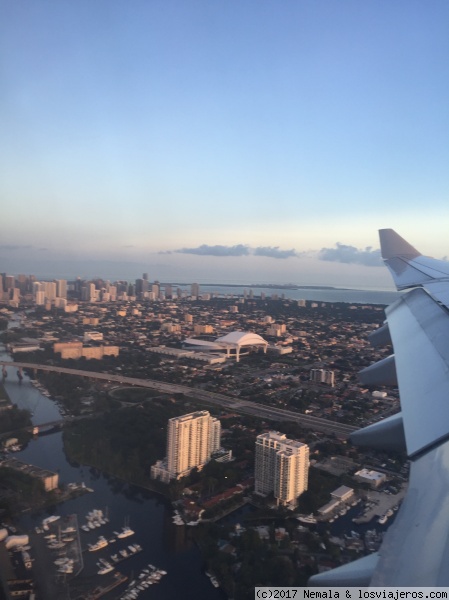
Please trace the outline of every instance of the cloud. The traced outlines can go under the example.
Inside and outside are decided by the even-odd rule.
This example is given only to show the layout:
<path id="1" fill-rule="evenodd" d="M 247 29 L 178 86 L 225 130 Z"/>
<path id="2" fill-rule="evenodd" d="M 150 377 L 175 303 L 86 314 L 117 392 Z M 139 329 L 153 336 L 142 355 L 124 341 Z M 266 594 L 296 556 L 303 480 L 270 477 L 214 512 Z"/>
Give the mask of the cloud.
<path id="1" fill-rule="evenodd" d="M 288 250 L 280 250 L 278 246 L 274 247 L 270 246 L 265 247 L 258 247 L 254 249 L 254 255 L 261 256 L 270 257 L 278 259 L 285 259 L 291 257 L 296 257 L 297 253 L 294 249 Z"/>
<path id="2" fill-rule="evenodd" d="M 337 262 L 349 264 L 361 264 L 367 266 L 382 266 L 383 264 L 381 257 L 380 249 L 372 249 L 372 247 L 367 247 L 364 249 L 357 249 L 356 247 L 343 244 L 337 242 L 335 248 L 322 248 L 319 253 L 319 259 L 325 261 Z"/>
<path id="3" fill-rule="evenodd" d="M 17 245 L 3 244 L 1 245 L 0 246 L 0 250 L 11 250 L 16 251 L 14 250 L 30 249 L 34 247 L 31 245 Z"/>
<path id="4" fill-rule="evenodd" d="M 240 244 L 232 246 L 216 245 L 212 246 L 204 244 L 196 248 L 184 248 L 173 251 L 179 253 L 200 255 L 203 256 L 245 256 L 249 254 L 249 249 L 247 246 Z"/>

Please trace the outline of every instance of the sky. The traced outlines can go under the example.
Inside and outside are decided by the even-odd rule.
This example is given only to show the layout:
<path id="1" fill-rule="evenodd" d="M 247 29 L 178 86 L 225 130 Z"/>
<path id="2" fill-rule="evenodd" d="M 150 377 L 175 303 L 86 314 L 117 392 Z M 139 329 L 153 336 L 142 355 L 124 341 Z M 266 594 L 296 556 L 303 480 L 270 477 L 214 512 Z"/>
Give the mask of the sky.
<path id="1" fill-rule="evenodd" d="M 449 35 L 449 3 L 445 0 L 147 0 L 20 0 L 0 0 L 0 272 L 36 273 L 39 277 L 108 275 L 133 279 L 144 272 L 161 281 L 270 282 L 392 288 L 390 277 L 380 260 L 377 229 L 391 226 L 427 256 L 449 256 Z"/>

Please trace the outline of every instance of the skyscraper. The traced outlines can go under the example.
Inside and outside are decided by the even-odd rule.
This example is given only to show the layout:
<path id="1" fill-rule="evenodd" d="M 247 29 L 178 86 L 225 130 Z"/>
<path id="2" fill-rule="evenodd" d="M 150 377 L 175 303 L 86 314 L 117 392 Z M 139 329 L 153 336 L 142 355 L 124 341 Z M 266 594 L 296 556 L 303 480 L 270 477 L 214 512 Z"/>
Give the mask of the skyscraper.
<path id="1" fill-rule="evenodd" d="M 192 283 L 191 286 L 191 296 L 194 297 L 198 298 L 200 292 L 200 288 L 198 283 Z"/>
<path id="2" fill-rule="evenodd" d="M 221 425 L 219 420 L 211 416 L 208 411 L 199 411 L 169 419 L 167 435 L 167 457 L 163 461 L 159 461 L 151 467 L 151 477 L 166 482 L 186 476 L 196 467 L 201 468 L 210 460 L 211 454 L 220 448 Z"/>
<path id="3" fill-rule="evenodd" d="M 57 288 L 56 287 L 56 283 L 54 282 L 45 281 L 43 283 L 45 291 L 45 299 L 51 302 L 55 299 L 57 294 L 56 293 Z"/>
<path id="4" fill-rule="evenodd" d="M 67 281 L 65 280 L 59 279 L 61 280 L 56 280 L 57 291 L 56 292 L 57 297 L 62 298 L 67 298 Z"/>
<path id="5" fill-rule="evenodd" d="M 265 496 L 273 492 L 278 504 L 296 508 L 298 496 L 308 489 L 309 447 L 305 444 L 291 439 L 287 439 L 286 435 L 275 431 L 257 436 L 255 452 L 255 493 Z"/>
<path id="6" fill-rule="evenodd" d="M 202 466 L 210 460 L 211 453 L 219 448 L 219 435 L 217 446 L 216 424 L 220 422 L 209 415 L 209 411 L 199 411 L 182 416 L 170 419 L 168 424 L 167 445 L 167 464 L 170 474 L 174 477 L 181 477 L 188 474 L 192 468 Z"/>

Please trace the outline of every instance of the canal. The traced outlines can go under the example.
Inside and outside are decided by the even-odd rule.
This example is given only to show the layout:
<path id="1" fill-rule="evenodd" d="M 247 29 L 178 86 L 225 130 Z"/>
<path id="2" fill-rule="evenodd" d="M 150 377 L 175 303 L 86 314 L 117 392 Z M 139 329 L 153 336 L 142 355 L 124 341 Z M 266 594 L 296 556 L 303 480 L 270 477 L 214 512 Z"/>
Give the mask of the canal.
<path id="1" fill-rule="evenodd" d="M 139 594 L 139 599 L 170 600 L 177 598 L 189 599 L 222 600 L 224 596 L 221 591 L 214 588 L 204 573 L 202 561 L 199 551 L 189 538 L 189 527 L 175 525 L 172 520 L 173 512 L 169 503 L 162 497 L 104 474 L 94 469 L 82 465 L 70 464 L 64 452 L 61 432 L 32 439 L 27 447 L 14 455 L 17 459 L 57 472 L 61 483 L 82 482 L 94 491 L 57 505 L 51 510 L 23 516 L 18 524 L 24 532 L 33 530 L 50 514 L 63 515 L 77 514 L 79 524 L 84 523 L 86 514 L 95 508 L 108 512 L 110 522 L 100 529 L 80 533 L 82 546 L 95 542 L 99 536 L 113 537 L 113 531 L 119 531 L 127 519 L 135 534 L 94 553 L 84 552 L 85 564 L 81 577 L 92 577 L 92 585 L 105 585 L 111 575 L 101 576 L 97 575 L 98 568 L 95 563 L 101 558 L 107 559 L 120 548 L 132 543 L 138 543 L 143 547 L 143 551 L 120 564 L 120 571 L 130 578 L 136 577 L 138 573 L 150 563 L 168 572 L 157 585 L 153 585 Z M 7 367 L 8 375 L 5 384 L 5 389 L 13 403 L 32 412 L 32 422 L 37 425 L 61 417 L 56 403 L 36 389 L 26 374 L 20 384 L 14 368 Z M 120 597 L 121 588 L 117 588 L 104 597 L 111 600 Z M 1 360 L 9 360 L 6 352 L 0 350 Z"/>

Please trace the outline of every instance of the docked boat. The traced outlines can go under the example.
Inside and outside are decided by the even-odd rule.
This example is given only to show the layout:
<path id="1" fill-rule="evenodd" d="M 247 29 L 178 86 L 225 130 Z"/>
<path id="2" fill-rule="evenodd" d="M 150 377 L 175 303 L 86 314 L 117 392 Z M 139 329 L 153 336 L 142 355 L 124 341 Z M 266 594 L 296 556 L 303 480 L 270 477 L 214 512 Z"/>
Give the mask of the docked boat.
<path id="1" fill-rule="evenodd" d="M 61 541 L 52 540 L 46 545 L 52 550 L 57 550 L 62 549 L 65 545 L 65 543 Z"/>
<path id="2" fill-rule="evenodd" d="M 88 550 L 91 552 L 99 550 L 107 546 L 108 545 L 108 541 L 102 535 L 95 544 L 88 544 Z"/>
<path id="3" fill-rule="evenodd" d="M 121 539 L 134 535 L 135 532 L 129 527 L 128 526 L 124 526 L 122 529 L 122 531 L 116 536 L 120 539 Z"/>
<path id="4" fill-rule="evenodd" d="M 317 521 L 315 517 L 314 518 L 313 513 L 309 514 L 311 515 L 301 515 L 298 517 L 297 518 L 300 522 L 304 523 L 313 524 L 317 523 Z"/>
<path id="5" fill-rule="evenodd" d="M 206 574 L 209 578 L 213 586 L 217 588 L 219 587 L 219 583 L 215 576 L 211 573 L 206 571 Z"/>
<path id="6" fill-rule="evenodd" d="M 73 566 L 74 560 L 72 559 L 70 559 L 66 557 L 62 558 L 60 558 L 55 560 L 54 563 L 55 565 L 59 566 L 67 564 L 72 564 Z"/>
<path id="7" fill-rule="evenodd" d="M 49 529 L 49 525 L 54 522 L 60 519 L 60 516 L 54 515 L 51 516 L 47 518 L 42 521 L 42 528 L 46 531 L 50 530 Z"/>
<path id="8" fill-rule="evenodd" d="M 73 527 L 70 526 L 66 528 L 61 530 L 62 535 L 63 534 L 72 533 L 76 532 L 76 529 Z"/>
<path id="9" fill-rule="evenodd" d="M 66 563 L 58 567 L 57 571 L 60 573 L 67 574 L 72 574 L 73 572 L 73 564 Z"/>
<path id="10" fill-rule="evenodd" d="M 108 564 L 99 569 L 97 573 L 100 575 L 103 575 L 108 573 L 114 570 L 115 568 L 114 566 L 109 563 Z"/>
<path id="11" fill-rule="evenodd" d="M 135 532 L 129 527 L 129 517 L 126 517 L 125 520 L 124 525 L 122 528 L 121 532 L 118 533 L 114 532 L 114 533 L 117 537 L 117 538 L 121 539 L 134 535 Z"/>

